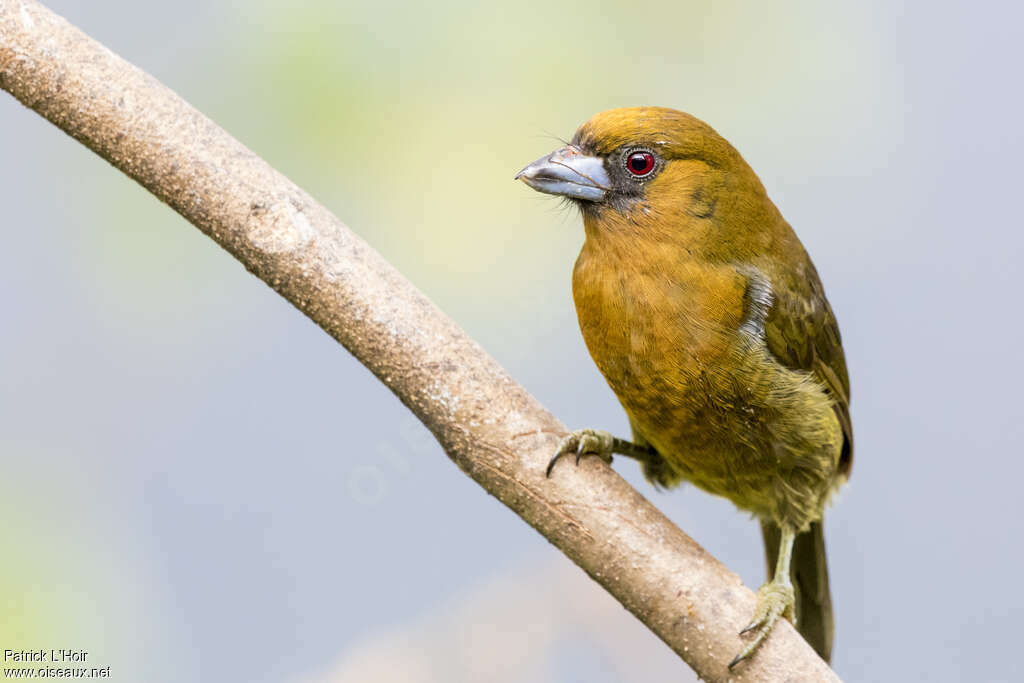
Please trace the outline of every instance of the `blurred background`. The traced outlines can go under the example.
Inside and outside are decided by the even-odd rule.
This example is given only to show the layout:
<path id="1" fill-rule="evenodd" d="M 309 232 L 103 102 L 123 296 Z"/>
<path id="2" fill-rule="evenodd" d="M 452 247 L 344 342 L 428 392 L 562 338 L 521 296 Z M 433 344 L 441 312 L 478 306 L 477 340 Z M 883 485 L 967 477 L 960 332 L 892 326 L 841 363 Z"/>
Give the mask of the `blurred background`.
<path id="1" fill-rule="evenodd" d="M 169 86 L 319 199 L 392 261 L 567 424 L 628 432 L 625 417 L 584 350 L 572 307 L 568 276 L 583 234 L 577 215 L 511 178 L 598 110 L 645 103 L 684 109 L 711 123 L 744 154 L 812 253 L 839 319 L 852 376 L 857 455 L 853 476 L 826 518 L 838 631 L 834 667 L 846 681 L 1020 681 L 1024 515 L 1020 343 L 1022 95 L 1019 3 L 861 2 L 435 2 L 49 0 L 48 6 Z M 121 681 L 413 682 L 694 680 L 686 666 L 550 545 L 455 468 L 400 403 L 333 341 L 200 233 L 100 159 L 6 95 L 0 96 L 0 190 L 4 225 L 0 266 L 0 648 L 76 648 Z M 620 459 L 615 468 L 753 588 L 764 579 L 757 524 L 727 503 L 690 488 L 659 494 L 643 481 L 634 464 Z"/>

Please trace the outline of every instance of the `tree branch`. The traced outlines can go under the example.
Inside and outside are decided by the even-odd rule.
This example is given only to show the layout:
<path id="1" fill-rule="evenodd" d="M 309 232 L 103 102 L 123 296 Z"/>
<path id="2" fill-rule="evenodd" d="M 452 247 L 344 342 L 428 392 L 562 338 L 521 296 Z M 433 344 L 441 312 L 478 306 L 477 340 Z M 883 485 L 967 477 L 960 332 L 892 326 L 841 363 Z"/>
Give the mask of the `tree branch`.
<path id="1" fill-rule="evenodd" d="M 577 468 L 557 468 L 549 480 L 544 469 L 564 427 L 440 311 L 375 252 L 321 205 L 153 78 L 124 61 L 33 0 L 0 0 L 0 86 L 142 185 L 218 243 L 348 349 L 399 397 L 435 435 L 453 461 L 477 482 L 524 519 L 603 586 L 708 681 L 839 681 L 787 623 L 780 624 L 754 658 L 729 673 L 726 664 L 741 647 L 738 631 L 754 611 L 755 597 L 733 574 L 676 527 L 602 462 L 588 458 Z"/>

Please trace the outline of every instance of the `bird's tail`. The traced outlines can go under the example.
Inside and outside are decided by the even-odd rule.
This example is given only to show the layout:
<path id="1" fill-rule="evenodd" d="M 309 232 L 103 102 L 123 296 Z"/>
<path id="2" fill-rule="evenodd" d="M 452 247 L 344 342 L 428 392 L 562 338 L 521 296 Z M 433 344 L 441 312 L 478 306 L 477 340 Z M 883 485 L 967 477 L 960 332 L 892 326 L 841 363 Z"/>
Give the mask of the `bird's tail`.
<path id="1" fill-rule="evenodd" d="M 793 548 L 791 567 L 792 579 L 796 596 L 795 612 L 797 620 L 797 628 L 806 640 L 826 662 L 830 661 L 834 629 L 825 547 L 823 525 L 820 521 L 812 524 L 809 530 L 796 536 Z M 770 579 L 777 562 L 781 532 L 776 524 L 761 521 Z"/>

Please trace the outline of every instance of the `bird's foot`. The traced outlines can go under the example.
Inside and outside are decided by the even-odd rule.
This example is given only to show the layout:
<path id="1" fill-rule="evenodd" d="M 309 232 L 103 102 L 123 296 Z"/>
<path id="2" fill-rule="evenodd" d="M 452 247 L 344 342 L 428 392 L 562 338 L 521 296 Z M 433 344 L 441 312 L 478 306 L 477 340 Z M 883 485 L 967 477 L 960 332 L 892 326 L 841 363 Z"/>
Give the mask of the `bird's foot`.
<path id="1" fill-rule="evenodd" d="M 729 664 L 730 669 L 753 654 L 770 633 L 778 619 L 780 615 L 795 624 L 794 606 L 795 602 L 795 595 L 793 587 L 787 583 L 771 581 L 761 586 L 757 595 L 757 608 L 751 622 L 740 633 L 741 637 L 753 633 L 753 639 Z"/>
<path id="2" fill-rule="evenodd" d="M 593 429 L 582 429 L 570 433 L 562 439 L 555 453 L 549 462 L 546 471 L 546 476 L 550 476 L 552 470 L 556 462 L 564 455 L 575 453 L 577 465 L 583 456 L 596 456 L 611 465 L 614 441 L 614 437 L 606 431 Z"/>

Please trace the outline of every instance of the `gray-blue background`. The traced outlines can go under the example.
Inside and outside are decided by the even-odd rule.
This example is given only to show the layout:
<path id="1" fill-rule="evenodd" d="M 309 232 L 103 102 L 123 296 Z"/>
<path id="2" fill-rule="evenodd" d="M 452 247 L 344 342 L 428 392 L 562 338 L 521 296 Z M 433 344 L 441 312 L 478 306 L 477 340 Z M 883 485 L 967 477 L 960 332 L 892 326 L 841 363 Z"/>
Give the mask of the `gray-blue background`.
<path id="1" fill-rule="evenodd" d="M 1017 3 L 638 2 L 400 3 L 53 0 L 48 5 L 123 56 L 156 76 L 328 205 L 445 309 L 567 424 L 627 431 L 624 416 L 580 343 L 569 291 L 569 271 L 583 235 L 578 218 L 510 177 L 598 110 L 636 104 L 673 105 L 707 120 L 742 151 L 811 252 L 839 317 L 852 376 L 857 455 L 852 479 L 826 520 L 838 623 L 835 668 L 847 681 L 1009 681 L 1021 678 L 1022 571 L 1021 237 L 1023 11 Z M 599 681 L 690 680 L 686 667 L 536 534 L 454 468 L 400 404 L 342 349 L 200 233 L 95 156 L 4 94 L 0 99 L 0 543 L 0 648 L 83 648 L 122 681 Z M 725 503 L 691 489 L 656 494 L 628 461 L 615 466 L 689 533 L 756 587 L 764 573 L 757 525 Z"/>

